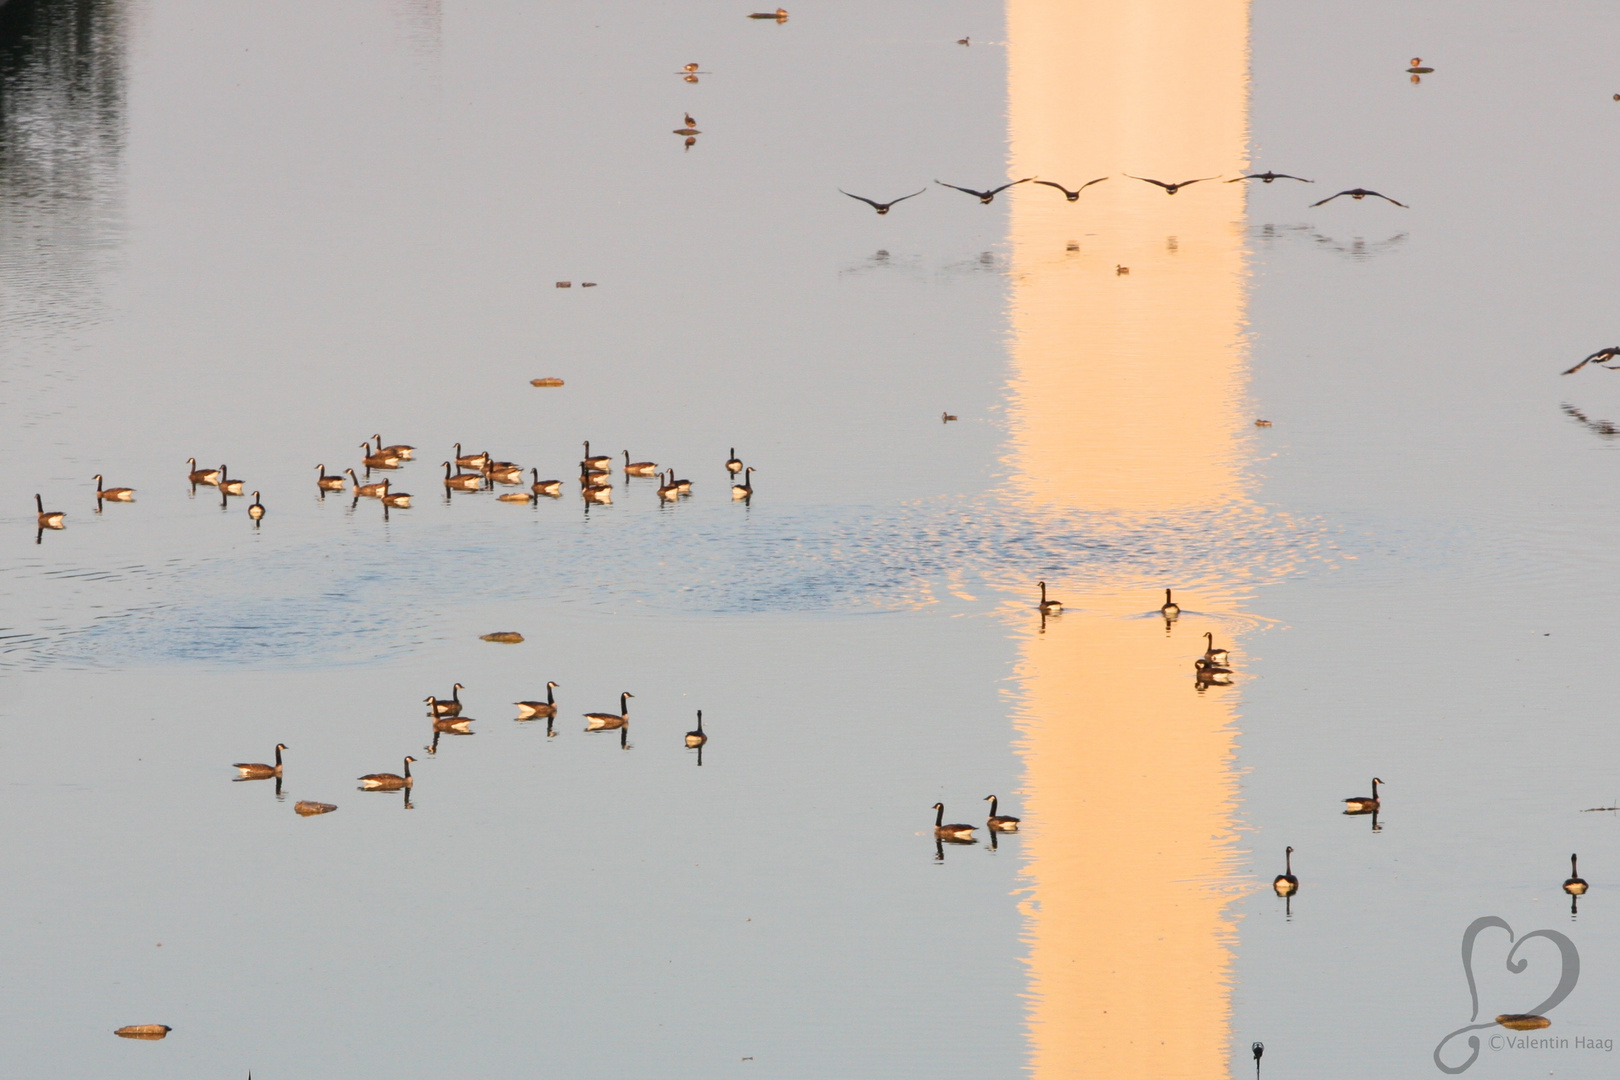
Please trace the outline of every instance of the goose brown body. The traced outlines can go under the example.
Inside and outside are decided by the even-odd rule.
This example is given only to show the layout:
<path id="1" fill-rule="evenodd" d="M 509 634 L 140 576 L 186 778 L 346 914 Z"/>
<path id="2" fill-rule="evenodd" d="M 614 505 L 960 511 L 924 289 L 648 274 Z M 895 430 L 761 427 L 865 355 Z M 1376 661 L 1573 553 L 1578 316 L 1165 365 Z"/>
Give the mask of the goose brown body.
<path id="1" fill-rule="evenodd" d="M 1181 610 L 1178 605 L 1174 603 L 1172 596 L 1172 590 L 1167 588 L 1165 591 L 1165 602 L 1160 609 L 1161 614 L 1167 619 L 1174 619 L 1179 616 Z"/>
<path id="2" fill-rule="evenodd" d="M 362 484 L 352 469 L 345 470 L 353 483 L 353 495 L 358 496 L 380 498 L 387 493 L 389 482 L 386 478 L 378 482 L 366 484 Z"/>
<path id="3" fill-rule="evenodd" d="M 550 717 L 555 715 L 556 708 L 552 691 L 560 685 L 548 680 L 547 687 L 547 697 L 544 702 L 534 701 L 521 701 L 513 703 L 519 708 L 519 719 L 526 719 L 536 717 Z"/>
<path id="4" fill-rule="evenodd" d="M 955 842 L 972 842 L 972 835 L 977 827 L 962 823 L 955 823 L 947 824 L 943 822 L 943 803 L 936 803 L 933 807 L 936 811 L 936 820 L 934 830 L 934 834 L 937 839 Z"/>
<path id="5" fill-rule="evenodd" d="M 1378 793 L 1378 787 L 1383 781 L 1375 777 L 1371 781 L 1372 791 L 1371 797 L 1350 797 L 1343 800 L 1346 814 L 1355 814 L 1370 813 L 1380 808 L 1380 799 Z"/>
<path id="6" fill-rule="evenodd" d="M 998 815 L 998 796 L 993 795 L 985 797 L 991 804 L 990 812 L 987 820 L 987 826 L 991 831 L 1006 832 L 1017 832 L 1021 823 L 1018 817 Z"/>
<path id="7" fill-rule="evenodd" d="M 531 490 L 534 494 L 555 497 L 560 497 L 562 481 L 553 479 L 543 480 L 539 478 L 537 469 L 530 469 L 533 480 Z"/>
<path id="8" fill-rule="evenodd" d="M 65 527 L 65 513 L 60 511 L 45 511 L 43 506 L 42 497 L 36 492 L 37 521 L 40 528 L 61 529 Z"/>
<path id="9" fill-rule="evenodd" d="M 403 760 L 403 775 L 399 775 L 387 773 L 367 774 L 358 778 L 362 788 L 372 790 L 395 790 L 414 786 L 409 766 L 417 759 L 407 755 Z"/>
<path id="10" fill-rule="evenodd" d="M 588 723 L 587 731 L 606 730 L 625 727 L 628 722 L 628 699 L 635 696 L 629 692 L 621 692 L 621 713 L 617 715 L 604 713 L 588 713 L 584 715 Z"/>
<path id="11" fill-rule="evenodd" d="M 282 757 L 282 751 L 288 748 L 283 744 L 277 744 L 274 751 L 274 764 L 256 763 L 234 763 L 233 767 L 239 771 L 241 778 L 252 779 L 262 779 L 281 776 L 283 768 Z"/>
<path id="12" fill-rule="evenodd" d="M 1291 856 L 1293 849 L 1290 845 L 1285 851 L 1285 872 L 1274 879 L 1273 886 L 1275 893 L 1281 897 L 1288 897 L 1294 895 L 1298 889 L 1298 880 L 1291 872 Z"/>
<path id="13" fill-rule="evenodd" d="M 191 483 L 195 485 L 214 485 L 220 477 L 220 469 L 198 469 L 195 457 L 187 461 L 191 468 L 188 476 Z"/>
<path id="14" fill-rule="evenodd" d="M 128 502 L 133 501 L 134 489 L 123 487 L 103 488 L 103 475 L 97 474 L 94 478 L 97 483 L 97 496 L 98 500 L 121 502 Z"/>
<path id="15" fill-rule="evenodd" d="M 458 715 L 462 709 L 462 704 L 459 700 L 459 690 L 465 687 L 457 682 L 453 687 L 452 698 L 448 700 L 442 700 L 431 696 L 424 700 L 429 704 L 431 715 L 438 716 L 449 716 Z"/>
<path id="16" fill-rule="evenodd" d="M 318 473 L 318 488 L 323 491 L 342 491 L 345 485 L 342 475 L 328 475 L 325 471 L 324 463 L 317 465 Z"/>
<path id="17" fill-rule="evenodd" d="M 446 461 L 442 463 L 445 469 L 444 485 L 451 490 L 475 490 L 483 486 L 483 477 L 477 473 L 452 472 L 452 462 Z"/>
<path id="18" fill-rule="evenodd" d="M 1573 895 L 1584 895 L 1588 887 L 1586 881 L 1578 876 L 1577 855 L 1571 854 L 1571 877 L 1563 884 L 1563 888 L 1566 893 Z"/>
<path id="19" fill-rule="evenodd" d="M 697 728 L 686 733 L 684 739 L 685 745 L 690 748 L 700 747 L 707 742 L 707 734 L 703 731 L 702 710 L 697 710 Z"/>
<path id="20" fill-rule="evenodd" d="M 625 460 L 624 471 L 628 476 L 651 477 L 658 475 L 657 464 L 651 461 L 631 462 L 627 449 L 623 454 Z"/>

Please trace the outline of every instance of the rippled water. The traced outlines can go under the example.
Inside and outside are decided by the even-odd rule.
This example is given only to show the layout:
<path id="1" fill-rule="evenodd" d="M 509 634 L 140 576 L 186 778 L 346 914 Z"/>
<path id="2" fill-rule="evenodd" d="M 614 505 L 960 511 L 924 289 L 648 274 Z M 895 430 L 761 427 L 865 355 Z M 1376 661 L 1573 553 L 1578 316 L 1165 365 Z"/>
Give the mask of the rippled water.
<path id="1" fill-rule="evenodd" d="M 1570 936 L 1583 974 L 1547 1034 L 1616 1040 L 1614 886 L 1617 803 L 1607 685 L 1616 502 L 1608 473 L 1620 388 L 1603 370 L 1557 373 L 1611 340 L 1612 168 L 1611 12 L 1601 5 L 1308 8 L 1276 4 L 822 6 L 777 23 L 732 11 L 512 9 L 421 0 L 253 11 L 111 0 L 12 0 L 0 7 L 0 633 L 5 1004 L 17 1074 L 719 1076 L 1246 1076 L 1261 1039 L 1264 1073 L 1436 1075 L 1435 1044 L 1469 1020 L 1458 941 L 1480 915 Z M 612 505 L 442 493 L 452 443 L 568 478 L 584 441 L 691 476 L 692 498 L 661 506 L 652 480 L 618 480 Z M 315 491 L 314 465 L 340 472 L 376 431 L 419 450 L 390 480 L 414 496 L 407 510 Z M 1613 1051 L 1485 1046 L 1470 1076 L 1608 1076 Z M 1480 1015 L 1528 1009 L 1556 979 L 1538 942 L 1525 975 L 1504 974 L 1500 939 L 1480 939 Z M 993 791 L 1021 833 L 935 848 L 931 804 L 973 822 Z M 1119 173 L 1182 179 L 1249 166 L 1318 182 L 1190 186 L 1171 198 Z M 270 510 L 256 529 L 240 499 L 187 485 L 188 458 L 229 467 Z M 1108 173 L 1077 202 L 1026 184 L 984 206 L 931 180 L 979 187 L 1035 174 L 1071 185 Z M 471 732 L 434 731 L 420 703 L 460 682 Z M 1194 681 L 1205 630 L 1234 651 L 1232 686 Z M 230 762 L 263 760 L 287 743 L 285 783 L 234 782 Z M 357 775 L 397 769 L 415 755 L 411 795 L 356 791 Z M 1385 779 L 1377 831 L 1338 803 Z M 1302 890 L 1287 907 L 1267 888 L 1289 844 Z M 1592 888 L 1574 918 L 1560 886 L 1573 849 Z M 1411 205 L 1307 203 L 1360 183 Z M 581 730 L 632 691 L 628 736 Z M 731 448 L 758 470 L 748 503 L 729 499 Z M 557 723 L 512 719 L 555 680 Z M 836 188 L 884 198 L 927 189 L 880 218 Z M 172 1024 L 161 1043 L 113 1038 L 134 1023 Z M 137 497 L 96 510 L 93 475 Z M 1066 610 L 1042 621 L 1032 604 L 1042 578 Z M 701 708 L 710 740 L 700 755 L 681 744 Z M 35 531 L 36 490 L 68 523 Z"/>

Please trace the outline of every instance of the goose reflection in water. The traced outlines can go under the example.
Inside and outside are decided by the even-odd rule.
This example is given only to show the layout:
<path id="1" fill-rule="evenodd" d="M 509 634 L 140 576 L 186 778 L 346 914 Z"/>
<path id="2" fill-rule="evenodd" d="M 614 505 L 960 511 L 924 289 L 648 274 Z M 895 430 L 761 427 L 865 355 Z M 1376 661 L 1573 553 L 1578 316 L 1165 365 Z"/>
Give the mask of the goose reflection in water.
<path id="1" fill-rule="evenodd" d="M 1583 426 L 1605 439 L 1620 435 L 1620 428 L 1610 421 L 1604 420 L 1593 420 L 1588 417 L 1578 408 L 1569 403 L 1561 404 L 1562 411 Z"/>

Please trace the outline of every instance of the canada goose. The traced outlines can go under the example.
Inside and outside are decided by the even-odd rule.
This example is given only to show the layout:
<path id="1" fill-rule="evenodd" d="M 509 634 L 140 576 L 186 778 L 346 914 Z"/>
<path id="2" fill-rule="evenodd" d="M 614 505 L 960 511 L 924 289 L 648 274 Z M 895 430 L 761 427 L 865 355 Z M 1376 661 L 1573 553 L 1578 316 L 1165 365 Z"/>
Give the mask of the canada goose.
<path id="1" fill-rule="evenodd" d="M 627 449 L 623 453 L 625 460 L 624 471 L 627 475 L 634 476 L 649 477 L 657 475 L 657 464 L 651 461 L 631 462 Z"/>
<path id="2" fill-rule="evenodd" d="M 1563 375 L 1573 374 L 1589 363 L 1594 363 L 1601 366 L 1620 357 L 1620 346 L 1601 349 L 1588 356 L 1573 367 L 1563 372 Z"/>
<path id="3" fill-rule="evenodd" d="M 697 710 L 697 729 L 685 733 L 685 745 L 689 748 L 700 747 L 706 743 L 707 737 L 703 730 L 701 710 Z"/>
<path id="4" fill-rule="evenodd" d="M 732 485 L 731 492 L 733 500 L 748 500 L 754 492 L 751 483 L 751 473 L 756 470 L 752 466 L 745 468 L 744 483 L 740 485 Z"/>
<path id="5" fill-rule="evenodd" d="M 1375 191 L 1361 188 L 1345 190 L 1310 205 L 1310 208 L 1315 208 L 1345 195 L 1351 196 L 1354 200 L 1360 201 L 1369 195 L 1383 199 L 1403 208 L 1410 208 L 1406 205 Z"/>
<path id="6" fill-rule="evenodd" d="M 546 683 L 547 697 L 544 702 L 532 701 L 520 701 L 514 703 L 520 710 L 518 719 L 526 719 L 543 716 L 548 717 L 554 716 L 556 712 L 553 691 L 559 685 L 552 681 Z"/>
<path id="7" fill-rule="evenodd" d="M 36 492 L 37 521 L 40 528 L 64 529 L 65 512 L 55 511 L 48 512 L 44 511 L 42 497 Z"/>
<path id="8" fill-rule="evenodd" d="M 134 489 L 121 487 L 103 488 L 103 475 L 97 474 L 94 478 L 97 483 L 97 490 L 96 495 L 98 500 L 125 502 L 133 502 Z"/>
<path id="9" fill-rule="evenodd" d="M 605 456 L 592 456 L 590 452 L 590 445 L 588 440 L 583 443 L 584 453 L 582 464 L 585 468 L 604 471 L 609 471 L 612 467 L 611 457 Z"/>
<path id="10" fill-rule="evenodd" d="M 395 444 L 383 447 L 380 435 L 375 434 L 371 437 L 377 442 L 377 453 L 391 456 L 408 461 L 413 457 L 414 446 L 402 444 Z"/>
<path id="11" fill-rule="evenodd" d="M 452 698 L 448 700 L 442 700 L 431 696 L 424 700 L 429 704 L 432 715 L 437 716 L 451 716 L 459 714 L 462 708 L 462 704 L 459 700 L 459 690 L 463 688 L 463 684 L 457 683 L 453 685 Z"/>
<path id="12" fill-rule="evenodd" d="M 1343 800 L 1346 814 L 1361 814 L 1374 812 L 1379 809 L 1381 804 L 1378 794 L 1378 787 L 1383 781 L 1375 777 L 1371 781 L 1372 791 L 1371 797 L 1351 797 Z"/>
<path id="13" fill-rule="evenodd" d="M 1563 885 L 1564 891 L 1572 895 L 1584 895 L 1588 887 L 1586 881 L 1578 876 L 1577 863 L 1577 855 L 1571 854 L 1571 876 Z"/>
<path id="14" fill-rule="evenodd" d="M 443 462 L 445 470 L 444 486 L 452 490 L 476 490 L 483 485 L 483 477 L 476 473 L 452 472 L 452 464 L 448 461 Z"/>
<path id="15" fill-rule="evenodd" d="M 485 474 L 494 481 L 507 484 L 521 484 L 521 466 L 513 462 L 490 462 L 485 469 Z"/>
<path id="16" fill-rule="evenodd" d="M 242 495 L 244 482 L 238 479 L 232 479 L 228 477 L 228 466 L 221 464 L 216 485 L 225 495 Z"/>
<path id="17" fill-rule="evenodd" d="M 1257 179 L 1266 184 L 1270 184 L 1277 179 L 1291 179 L 1302 182 L 1314 183 L 1314 181 L 1287 174 L 1280 174 L 1269 171 L 1263 173 L 1243 175 L 1224 182 L 1231 183 Z"/>
<path id="18" fill-rule="evenodd" d="M 671 485 L 679 489 L 680 493 L 684 495 L 690 494 L 692 481 L 689 479 L 675 479 L 674 472 L 672 468 L 669 472 Z"/>
<path id="19" fill-rule="evenodd" d="M 605 505 L 612 504 L 612 492 L 610 487 L 588 487 L 583 490 L 582 494 L 585 502 Z"/>
<path id="20" fill-rule="evenodd" d="M 960 823 L 948 824 L 943 824 L 943 803 L 936 803 L 933 808 L 937 811 L 934 832 L 935 838 L 960 843 L 969 843 L 974 841 L 972 835 L 975 830 L 974 826 Z"/>
<path id="21" fill-rule="evenodd" d="M 775 20 L 779 22 L 783 22 L 787 20 L 789 16 L 786 10 L 779 7 L 774 13 L 770 12 L 762 12 L 750 13 L 747 17 L 751 19 L 760 20 Z"/>
<path id="22" fill-rule="evenodd" d="M 1168 620 L 1176 619 L 1179 615 L 1181 610 L 1173 601 L 1172 596 L 1172 590 L 1167 588 L 1165 592 L 1166 599 L 1160 610 L 1161 614 Z"/>
<path id="23" fill-rule="evenodd" d="M 260 500 L 260 491 L 255 491 L 252 493 L 254 501 L 248 508 L 248 514 L 256 523 L 264 517 L 266 510 L 263 506 Z"/>
<path id="24" fill-rule="evenodd" d="M 606 471 L 582 468 L 580 479 L 582 488 L 612 488 L 612 475 Z"/>
<path id="25" fill-rule="evenodd" d="M 736 456 L 734 446 L 730 450 L 731 457 L 726 461 L 725 466 L 729 473 L 736 474 L 742 471 L 744 467 L 744 463 Z"/>
<path id="26" fill-rule="evenodd" d="M 1291 855 L 1293 850 L 1290 846 L 1285 849 L 1285 872 L 1274 879 L 1273 886 L 1275 893 L 1281 897 L 1289 897 L 1296 893 L 1299 887 L 1297 878 L 1291 872 Z"/>
<path id="27" fill-rule="evenodd" d="M 398 456 L 386 453 L 373 453 L 369 443 L 364 443 L 360 445 L 363 452 L 362 461 L 367 468 L 374 469 L 393 469 L 399 467 L 401 460 Z"/>
<path id="28" fill-rule="evenodd" d="M 345 485 L 342 475 L 329 475 L 325 473 L 324 463 L 317 465 L 319 474 L 318 481 L 318 488 L 322 491 L 342 491 Z"/>
<path id="29" fill-rule="evenodd" d="M 1063 608 L 1061 602 L 1048 599 L 1045 581 L 1039 581 L 1039 585 L 1041 596 L 1037 609 L 1044 615 L 1059 614 Z"/>
<path id="30" fill-rule="evenodd" d="M 282 758 L 282 751 L 287 749 L 286 745 L 277 743 L 274 752 L 274 764 L 254 763 L 234 763 L 233 767 L 237 768 L 240 774 L 239 779 L 263 779 L 281 776 L 283 767 Z"/>
<path id="31" fill-rule="evenodd" d="M 1020 819 L 1015 817 L 998 815 L 998 796 L 992 795 L 986 797 L 985 801 L 991 802 L 990 814 L 987 819 L 987 827 L 994 832 L 1015 832 L 1019 830 Z"/>
<path id="32" fill-rule="evenodd" d="M 1123 174 L 1130 178 L 1137 179 L 1160 187 L 1165 190 L 1168 195 L 1175 195 L 1179 189 L 1192 184 L 1219 178 L 1217 177 L 1209 177 L 1170 183 L 1144 177 L 1138 177 L 1131 174 Z"/>
<path id="33" fill-rule="evenodd" d="M 1232 684 L 1232 674 L 1231 669 L 1217 666 L 1200 657 L 1195 662 L 1195 681 L 1197 688 L 1201 690 L 1211 685 L 1228 686 Z"/>
<path id="34" fill-rule="evenodd" d="M 549 479 L 543 481 L 539 479 L 537 468 L 530 471 L 534 481 L 531 485 L 531 491 L 537 495 L 545 495 L 560 498 L 562 481 Z"/>
<path id="35" fill-rule="evenodd" d="M 1195 658 L 1194 665 L 1198 671 L 1213 674 L 1230 674 L 1232 669 L 1226 667 L 1205 657 Z"/>
<path id="36" fill-rule="evenodd" d="M 681 493 L 678 485 L 673 482 L 673 470 L 670 470 L 669 477 L 671 478 L 668 482 L 661 484 L 657 491 L 659 498 L 664 501 L 673 502 L 678 501 Z"/>
<path id="37" fill-rule="evenodd" d="M 591 713 L 585 714 L 588 724 L 587 731 L 606 730 L 623 727 L 628 724 L 628 699 L 635 696 L 628 692 L 621 692 L 621 714 Z"/>
<path id="38" fill-rule="evenodd" d="M 1053 187 L 1063 193 L 1067 201 L 1074 202 L 1078 200 L 1082 191 L 1093 184 L 1104 181 L 1110 177 L 1102 177 L 1083 184 L 1077 189 L 1073 191 L 1068 190 L 1060 184 L 1051 181 L 1041 180 L 1035 180 L 1037 184 Z"/>
<path id="39" fill-rule="evenodd" d="M 397 493 L 391 492 L 387 489 L 387 482 L 385 479 L 383 491 L 380 498 L 385 507 L 410 508 L 411 494 L 401 492 Z"/>
<path id="40" fill-rule="evenodd" d="M 370 497 L 379 498 L 386 494 L 390 482 L 385 478 L 379 482 L 368 484 L 361 484 L 352 468 L 345 470 L 354 485 L 353 494 L 358 497 Z"/>
<path id="41" fill-rule="evenodd" d="M 455 455 L 454 460 L 458 466 L 480 470 L 490 461 L 487 452 L 471 455 L 461 455 L 461 446 L 459 442 L 454 444 Z"/>
<path id="42" fill-rule="evenodd" d="M 1218 649 L 1213 646 L 1212 632 L 1205 632 L 1207 647 L 1203 658 L 1218 666 L 1226 666 L 1229 662 L 1229 650 L 1224 648 Z"/>
<path id="43" fill-rule="evenodd" d="M 847 196 L 872 206 L 879 216 L 886 215 L 892 206 L 898 203 L 925 193 L 927 189 L 922 189 L 915 193 L 897 198 L 885 203 L 881 203 L 862 196 L 855 195 L 840 188 L 838 190 Z"/>
<path id="44" fill-rule="evenodd" d="M 197 469 L 196 458 L 189 458 L 188 463 L 191 467 L 189 474 L 189 480 L 194 485 L 213 485 L 219 480 L 220 472 L 216 469 Z"/>
<path id="45" fill-rule="evenodd" d="M 409 766 L 416 758 L 407 755 L 403 760 L 403 776 L 388 773 L 368 774 L 358 778 L 363 789 L 378 790 L 394 790 L 413 787 L 413 780 Z"/>
<path id="46" fill-rule="evenodd" d="M 454 734 L 472 734 L 469 729 L 470 724 L 474 722 L 473 718 L 462 716 L 454 716 L 435 719 L 432 724 L 434 732 L 448 732 Z"/>
<path id="47" fill-rule="evenodd" d="M 936 184 L 950 188 L 975 196 L 984 204 L 989 204 L 993 199 L 995 195 L 1013 186 L 1028 182 L 1035 178 L 1031 177 L 1008 183 L 996 188 L 985 191 L 975 190 L 948 184 L 935 180 Z"/>

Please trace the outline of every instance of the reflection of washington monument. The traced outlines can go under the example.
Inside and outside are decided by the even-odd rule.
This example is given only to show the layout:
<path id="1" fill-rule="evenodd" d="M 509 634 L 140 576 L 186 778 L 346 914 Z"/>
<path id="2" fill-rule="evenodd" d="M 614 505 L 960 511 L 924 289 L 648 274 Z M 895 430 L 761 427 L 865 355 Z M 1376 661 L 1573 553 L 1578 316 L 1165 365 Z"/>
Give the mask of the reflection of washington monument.
<path id="1" fill-rule="evenodd" d="M 1246 161 L 1247 5 L 1240 0 L 1009 0 L 1010 176 L 1038 175 L 1070 186 L 1110 174 L 1072 203 L 1050 188 L 1021 184 L 1012 193 L 1012 485 L 1035 513 L 1078 511 L 1142 531 L 1168 515 L 1207 512 L 1212 523 L 1235 519 L 1215 511 L 1248 501 L 1239 434 L 1245 429 L 1243 185 L 1204 183 L 1171 195 L 1119 173 L 1175 179 L 1236 173 Z M 1231 771 L 1239 686 L 1194 691 L 1192 665 L 1206 628 L 1230 641 L 1235 589 L 1221 568 L 1171 552 L 1104 577 L 1062 583 L 1068 612 L 1026 637 L 1022 655 L 1027 944 L 1030 973 L 1030 1068 L 1037 1077 L 1204 1078 L 1227 1074 L 1231 922 L 1227 918 L 1236 784 Z M 1174 586 L 1185 611 L 1173 626 L 1141 616 L 1162 604 L 1164 586 Z"/>

